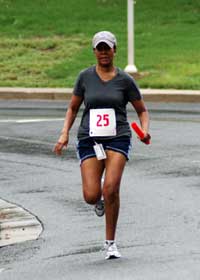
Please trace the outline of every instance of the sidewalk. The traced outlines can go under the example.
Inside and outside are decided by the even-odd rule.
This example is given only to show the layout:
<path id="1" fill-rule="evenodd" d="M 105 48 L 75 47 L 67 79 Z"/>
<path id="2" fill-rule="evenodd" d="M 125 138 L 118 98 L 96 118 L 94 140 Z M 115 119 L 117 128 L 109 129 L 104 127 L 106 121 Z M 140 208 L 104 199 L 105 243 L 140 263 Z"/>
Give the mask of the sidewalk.
<path id="1" fill-rule="evenodd" d="M 16 88 L 0 87 L 0 100 L 9 100 L 13 99 L 18 100 L 34 100 L 38 99 L 43 100 L 69 100 L 72 94 L 72 88 Z M 164 89 L 140 89 L 145 101 L 152 102 L 188 102 L 188 103 L 192 102 L 199 103 L 200 101 L 200 90 L 186 90 Z"/>
<path id="2" fill-rule="evenodd" d="M 14 204 L 12 204 L 4 200 L 0 199 L 0 247 L 26 241 L 29 240 L 33 240 L 37 239 L 40 235 L 43 229 L 42 225 L 41 224 L 37 218 L 29 212 L 23 208 Z"/>

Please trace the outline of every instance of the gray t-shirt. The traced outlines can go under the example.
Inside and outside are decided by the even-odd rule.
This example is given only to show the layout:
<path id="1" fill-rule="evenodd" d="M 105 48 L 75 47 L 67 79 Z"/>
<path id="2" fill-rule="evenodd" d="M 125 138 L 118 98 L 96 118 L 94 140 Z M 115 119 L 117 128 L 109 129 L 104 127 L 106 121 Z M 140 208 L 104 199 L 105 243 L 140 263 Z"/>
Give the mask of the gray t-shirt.
<path id="1" fill-rule="evenodd" d="M 126 106 L 129 101 L 140 100 L 142 99 L 140 92 L 132 77 L 117 67 L 117 73 L 115 77 L 111 80 L 105 82 L 101 80 L 96 71 L 96 67 L 92 66 L 82 71 L 79 75 L 76 82 L 74 89 L 74 95 L 78 96 L 83 97 L 85 107 L 83 113 L 81 121 L 78 132 L 78 140 L 84 139 L 89 137 L 89 113 L 90 109 L 108 108 L 112 108 L 115 110 L 116 120 L 116 124 L 117 132 L 116 136 L 110 136 L 105 138 L 110 138 L 122 136 L 131 136 L 131 132 L 129 124 L 127 120 L 127 115 Z"/>

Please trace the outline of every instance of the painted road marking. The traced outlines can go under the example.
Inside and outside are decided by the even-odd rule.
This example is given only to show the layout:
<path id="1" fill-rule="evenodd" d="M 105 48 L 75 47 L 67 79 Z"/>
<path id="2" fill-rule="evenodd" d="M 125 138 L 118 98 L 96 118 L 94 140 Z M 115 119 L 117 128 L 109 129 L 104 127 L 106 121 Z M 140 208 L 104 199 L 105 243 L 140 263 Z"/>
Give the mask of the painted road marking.
<path id="1" fill-rule="evenodd" d="M 61 121 L 62 120 L 63 122 L 64 118 L 55 118 L 53 119 L 26 119 L 18 120 L 15 122 L 20 123 L 24 123 L 39 122 L 54 121 Z"/>
<path id="2" fill-rule="evenodd" d="M 13 123 L 11 122 L 18 123 L 25 123 L 40 122 L 55 121 L 62 121 L 65 119 L 63 118 L 37 118 L 39 119 L 35 118 L 37 119 L 17 119 L 19 120 L 14 119 L 4 120 L 0 120 L 0 123 L 11 123 L 9 122 Z"/>

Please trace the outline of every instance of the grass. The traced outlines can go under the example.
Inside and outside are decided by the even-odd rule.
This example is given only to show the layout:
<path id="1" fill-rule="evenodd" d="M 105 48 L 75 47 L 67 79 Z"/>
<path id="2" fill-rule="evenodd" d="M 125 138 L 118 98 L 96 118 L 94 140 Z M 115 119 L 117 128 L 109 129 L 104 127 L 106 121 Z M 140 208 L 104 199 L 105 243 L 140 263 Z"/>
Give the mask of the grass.
<path id="1" fill-rule="evenodd" d="M 123 69 L 127 63 L 127 21 L 126 0 L 36 0 L 32 1 L 18 0 L 0 0 L 0 86 L 47 87 L 72 87 L 79 71 L 95 63 L 91 45 L 91 39 L 94 33 L 100 30 L 110 30 L 116 34 L 118 41 L 118 49 L 116 59 L 116 64 Z M 135 53 L 136 65 L 140 72 L 149 73 L 146 77 L 138 81 L 139 86 L 154 88 L 171 88 L 200 89 L 200 41 L 199 37 L 200 23 L 200 0 L 176 0 L 172 1 L 166 0 L 138 0 L 135 6 Z"/>

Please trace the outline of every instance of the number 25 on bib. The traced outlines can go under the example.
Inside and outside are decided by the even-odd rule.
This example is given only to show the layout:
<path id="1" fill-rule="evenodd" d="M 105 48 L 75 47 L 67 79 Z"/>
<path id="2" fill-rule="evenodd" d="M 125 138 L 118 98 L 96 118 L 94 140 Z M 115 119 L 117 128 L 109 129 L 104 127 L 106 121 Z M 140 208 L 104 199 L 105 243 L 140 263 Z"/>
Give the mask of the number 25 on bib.
<path id="1" fill-rule="evenodd" d="M 90 133 L 89 131 L 90 136 L 115 136 L 116 134 L 116 118 L 114 109 L 110 108 L 111 109 L 90 109 L 90 117 L 89 121 L 90 129 Z"/>

